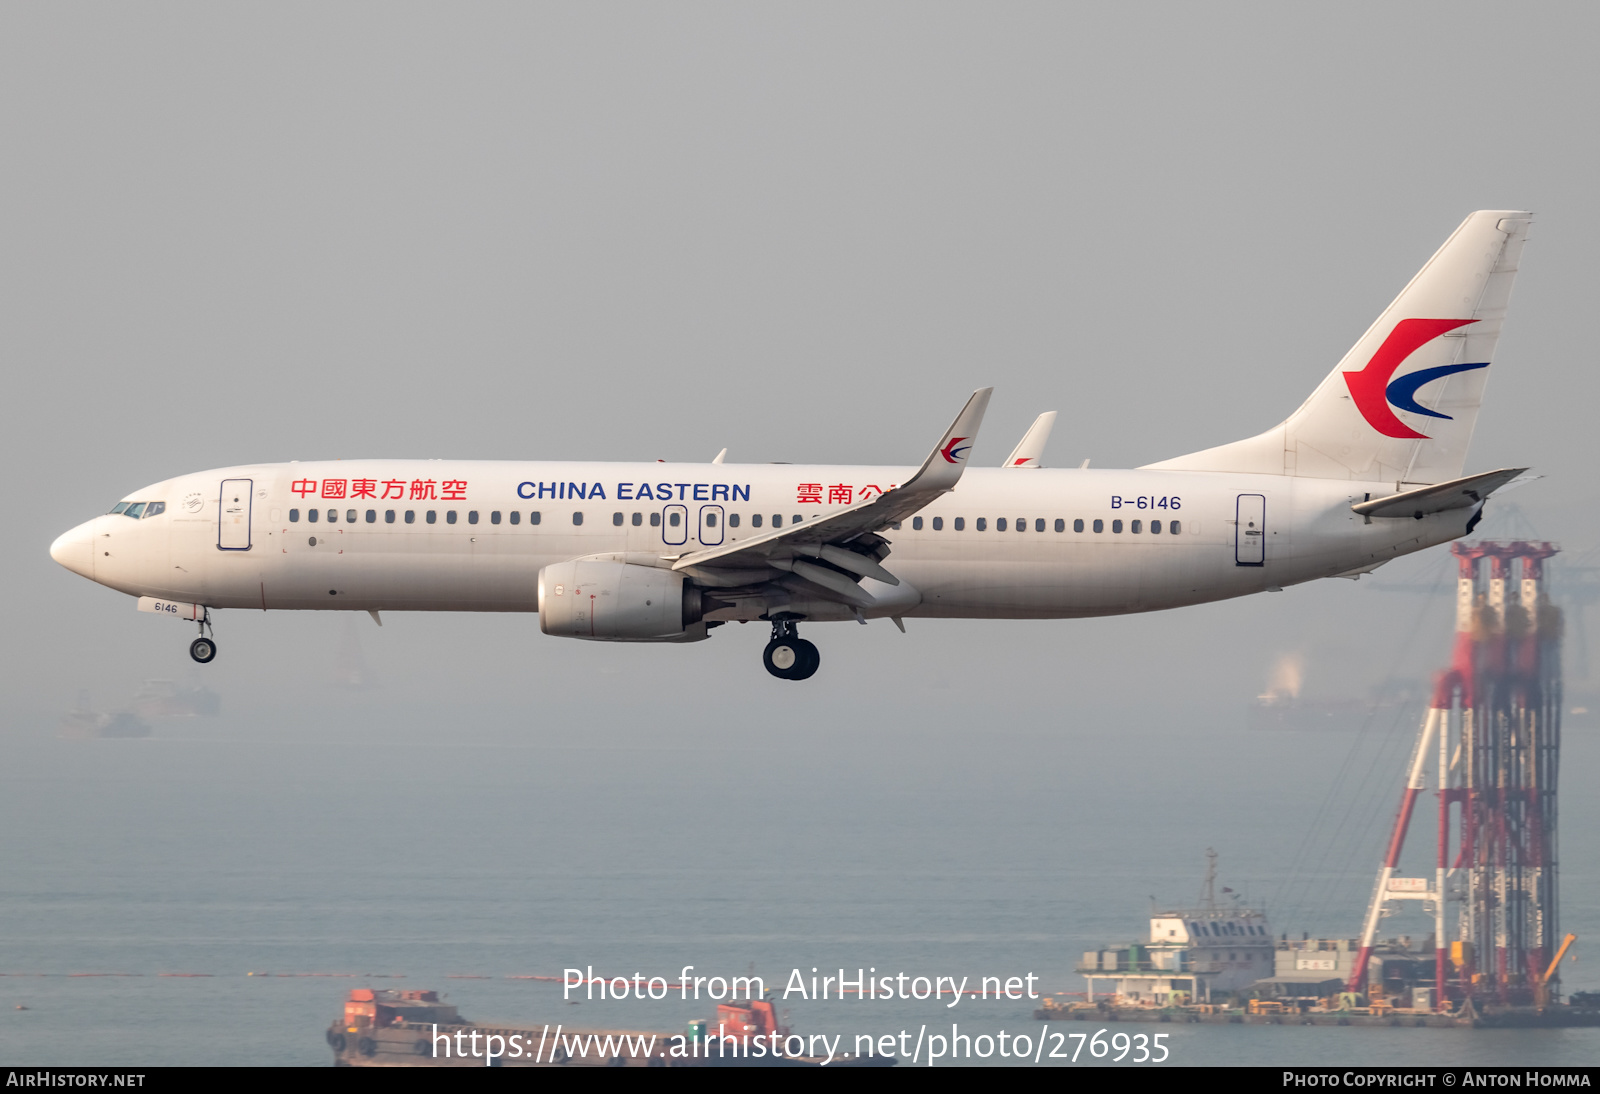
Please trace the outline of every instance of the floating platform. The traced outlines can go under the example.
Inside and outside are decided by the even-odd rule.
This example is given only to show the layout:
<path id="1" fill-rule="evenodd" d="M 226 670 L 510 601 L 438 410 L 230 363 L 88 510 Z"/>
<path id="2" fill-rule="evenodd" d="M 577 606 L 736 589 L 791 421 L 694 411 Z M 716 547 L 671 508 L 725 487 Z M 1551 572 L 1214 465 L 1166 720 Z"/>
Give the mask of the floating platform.
<path id="1" fill-rule="evenodd" d="M 1457 1014 L 1395 1008 L 1357 1008 L 1338 1010 L 1261 1007 L 1237 1008 L 1210 1005 L 1163 1008 L 1113 1005 L 1057 1004 L 1047 998 L 1044 1006 L 1034 1011 L 1034 1019 L 1058 1022 L 1155 1022 L 1159 1023 L 1385 1027 L 1398 1028 L 1529 1028 L 1600 1027 L 1600 1008 L 1554 1005 L 1544 1008 L 1507 1008 Z"/>

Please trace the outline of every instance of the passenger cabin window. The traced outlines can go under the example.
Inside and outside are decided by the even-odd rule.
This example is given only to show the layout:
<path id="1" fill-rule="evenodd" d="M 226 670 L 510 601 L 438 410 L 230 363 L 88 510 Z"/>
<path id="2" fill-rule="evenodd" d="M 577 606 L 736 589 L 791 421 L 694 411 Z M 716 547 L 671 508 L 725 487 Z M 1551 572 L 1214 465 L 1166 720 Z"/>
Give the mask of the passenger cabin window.
<path id="1" fill-rule="evenodd" d="M 430 510 L 425 512 L 425 522 L 431 525 L 437 523 L 437 511 Z"/>
<path id="2" fill-rule="evenodd" d="M 356 509 L 351 509 L 346 512 L 346 523 L 356 523 L 358 519 L 358 513 Z"/>
<path id="3" fill-rule="evenodd" d="M 1112 521 L 1112 532 L 1115 534 L 1119 534 L 1123 532 L 1123 522 L 1120 518 Z"/>
<path id="4" fill-rule="evenodd" d="M 642 525 L 642 513 L 638 512 L 634 512 L 631 517 L 631 526 L 638 527 Z"/>
<path id="5" fill-rule="evenodd" d="M 148 503 L 143 515 L 145 519 L 162 514 L 165 509 L 165 503 L 158 501 Z"/>
<path id="6" fill-rule="evenodd" d="M 537 511 L 532 511 L 529 515 L 529 521 L 530 525 L 537 525 L 541 524 L 541 512 Z"/>
<path id="7" fill-rule="evenodd" d="M 122 514 L 128 507 L 130 503 L 125 501 L 121 501 L 114 506 L 108 515 L 115 515 Z"/>
<path id="8" fill-rule="evenodd" d="M 300 521 L 300 511 L 296 508 L 291 508 L 289 511 L 289 520 L 291 523 Z"/>
<path id="9" fill-rule="evenodd" d="M 717 517 L 715 513 L 705 513 L 704 520 L 707 527 L 715 527 L 717 523 Z"/>
<path id="10" fill-rule="evenodd" d="M 508 515 L 509 523 L 512 525 L 518 525 L 521 519 L 521 515 L 519 511 L 510 511 Z"/>
<path id="11" fill-rule="evenodd" d="M 800 524 L 804 519 L 802 515 L 798 514 L 793 514 L 791 521 L 792 524 Z"/>
<path id="12" fill-rule="evenodd" d="M 131 503 L 122 515 L 125 515 L 131 518 L 137 519 L 141 516 L 146 503 L 140 502 L 135 503 Z"/>
<path id="13" fill-rule="evenodd" d="M 1175 535 L 1181 534 L 1181 522 L 1177 520 L 1173 520 L 1169 522 L 1169 530 L 1170 534 Z"/>
<path id="14" fill-rule="evenodd" d="M 491 525 L 498 525 L 501 523 L 502 515 L 500 511 L 491 511 L 490 520 Z"/>
<path id="15" fill-rule="evenodd" d="M 404 517 L 404 522 L 407 524 L 411 524 L 415 523 L 415 510 L 406 510 Z"/>
<path id="16" fill-rule="evenodd" d="M 924 521 L 922 516 L 914 516 L 912 523 L 913 530 L 919 531 L 923 529 Z"/>
<path id="17" fill-rule="evenodd" d="M 674 512 L 669 515 L 668 521 L 670 526 L 675 528 L 679 526 L 681 522 L 681 517 L 679 513 Z"/>
<path id="18" fill-rule="evenodd" d="M 1160 534 L 1162 530 L 1162 522 L 1159 520 L 1151 520 L 1150 529 L 1151 534 Z"/>
<path id="19" fill-rule="evenodd" d="M 736 528 L 740 526 L 740 514 L 734 513 L 729 515 L 728 520 L 728 526 L 732 528 Z"/>
<path id="20" fill-rule="evenodd" d="M 996 530 L 1002 532 L 1006 531 L 1008 527 L 1008 523 L 1006 518 L 997 518 L 995 524 Z M 977 530 L 981 531 L 984 530 L 984 518 L 978 518 L 977 525 Z"/>
<path id="21" fill-rule="evenodd" d="M 1035 531 L 1041 533 L 1046 530 L 1046 522 L 1044 518 L 1037 518 L 1035 521 Z M 1064 523 L 1058 519 L 1057 524 L 1058 526 L 1056 530 L 1060 531 L 1064 529 Z"/>
<path id="22" fill-rule="evenodd" d="M 943 529 L 943 518 L 939 516 L 932 517 L 932 528 L 937 531 Z"/>
<path id="23" fill-rule="evenodd" d="M 953 523 L 954 530 L 959 531 L 964 530 L 965 524 L 964 517 L 955 517 Z"/>
<path id="24" fill-rule="evenodd" d="M 385 523 L 391 524 L 395 523 L 396 517 L 396 510 L 385 510 Z"/>
<path id="25" fill-rule="evenodd" d="M 1132 534 L 1140 534 L 1142 531 L 1142 521 L 1138 519 L 1135 519 L 1130 522 L 1130 530 Z"/>
<path id="26" fill-rule="evenodd" d="M 572 522 L 574 526 L 582 526 L 584 517 L 582 511 L 574 511 L 572 515 Z"/>
<path id="27" fill-rule="evenodd" d="M 479 521 L 479 515 L 478 511 L 468 511 L 468 523 L 471 525 L 476 525 Z"/>
<path id="28" fill-rule="evenodd" d="M 338 511 L 334 509 L 327 510 L 327 521 L 330 523 L 337 523 L 338 519 Z"/>
<path id="29" fill-rule="evenodd" d="M 624 513 L 617 511 L 619 512 L 614 512 L 612 520 L 613 525 L 619 527 L 623 525 L 625 520 Z"/>
<path id="30" fill-rule="evenodd" d="M 370 524 L 372 523 L 376 523 L 377 519 L 377 514 L 376 510 L 366 510 L 366 522 Z"/>
<path id="31" fill-rule="evenodd" d="M 452 510 L 446 512 L 446 524 L 454 525 L 457 521 L 457 512 Z"/>
<path id="32" fill-rule="evenodd" d="M 1102 533 L 1104 530 L 1104 520 L 1096 518 L 1093 522 L 1092 528 L 1094 533 Z"/>
<path id="33" fill-rule="evenodd" d="M 659 527 L 661 523 L 661 514 L 658 512 L 652 512 L 650 515 L 650 526 L 655 527 Z"/>
<path id="34" fill-rule="evenodd" d="M 320 515 L 320 511 L 315 509 L 309 509 L 306 515 L 308 522 L 318 522 Z"/>
<path id="35" fill-rule="evenodd" d="M 763 515 L 758 513 L 752 515 L 751 519 L 752 527 L 757 528 L 761 528 L 763 525 Z"/>
<path id="36" fill-rule="evenodd" d="M 1085 526 L 1084 521 L 1080 518 L 1074 520 L 1073 525 L 1074 532 L 1079 533 L 1083 533 Z M 1062 531 L 1062 520 L 1057 520 L 1057 532 Z"/>

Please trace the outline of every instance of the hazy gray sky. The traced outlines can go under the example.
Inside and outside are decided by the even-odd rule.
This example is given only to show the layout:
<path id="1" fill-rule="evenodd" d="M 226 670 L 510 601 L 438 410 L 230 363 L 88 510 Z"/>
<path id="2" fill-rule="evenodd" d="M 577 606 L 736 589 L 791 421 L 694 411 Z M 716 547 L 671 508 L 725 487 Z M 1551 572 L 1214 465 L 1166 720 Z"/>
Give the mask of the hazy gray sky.
<path id="1" fill-rule="evenodd" d="M 1550 477 L 1514 497 L 1540 531 L 1579 547 L 1596 543 L 1591 319 L 1597 281 L 1596 7 L 1583 4 L 571 4 L 6 5 L 0 12 L 0 303 L 7 536 L 0 539 L 12 624 L 0 681 L 12 728 L 39 733 L 82 685 L 108 704 L 146 678 L 186 675 L 188 631 L 52 564 L 50 539 L 145 482 L 242 461 L 374 456 L 710 460 L 916 461 L 973 387 L 997 387 L 976 462 L 998 462 L 1038 411 L 1061 411 L 1047 463 L 1127 467 L 1258 432 L 1291 411 L 1469 210 L 1490 206 L 1538 212 L 1468 467 L 1531 464 Z M 213 679 L 234 710 L 320 711 L 341 643 L 358 634 L 378 685 L 350 709 L 393 714 L 424 702 L 523 717 L 570 702 L 603 716 L 645 706 L 693 724 L 699 709 L 942 711 L 1170 710 L 1192 701 L 1234 710 L 1264 684 L 1280 647 L 1307 651 L 1313 687 L 1364 691 L 1382 673 L 1419 602 L 1340 581 L 1213 607 L 1115 621 L 819 627 L 825 666 L 808 691 L 770 681 L 758 666 L 759 628 L 722 628 L 709 643 L 681 648 L 586 646 L 542 637 L 534 617 L 354 619 L 224 612 Z M 1413 673 L 1444 656 L 1444 633 L 1430 637 Z"/>

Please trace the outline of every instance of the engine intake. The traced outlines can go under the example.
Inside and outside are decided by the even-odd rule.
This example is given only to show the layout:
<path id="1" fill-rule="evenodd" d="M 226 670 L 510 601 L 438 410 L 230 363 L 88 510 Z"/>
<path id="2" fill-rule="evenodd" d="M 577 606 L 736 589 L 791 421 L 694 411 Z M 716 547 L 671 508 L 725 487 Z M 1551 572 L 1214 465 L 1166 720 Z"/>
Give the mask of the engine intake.
<path id="1" fill-rule="evenodd" d="M 706 609 L 700 589 L 672 570 L 605 559 L 577 559 L 545 566 L 538 577 L 538 601 L 541 629 L 548 635 L 603 641 L 683 641 L 706 637 L 701 620 Z"/>

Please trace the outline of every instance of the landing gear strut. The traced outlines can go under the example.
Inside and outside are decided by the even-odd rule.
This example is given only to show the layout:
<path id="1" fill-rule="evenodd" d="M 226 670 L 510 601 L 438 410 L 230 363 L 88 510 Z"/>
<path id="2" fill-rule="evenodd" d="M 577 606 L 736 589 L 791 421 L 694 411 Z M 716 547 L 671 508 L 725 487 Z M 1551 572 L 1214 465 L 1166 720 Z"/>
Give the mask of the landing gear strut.
<path id="1" fill-rule="evenodd" d="M 763 653 L 763 661 L 769 673 L 781 679 L 794 680 L 804 680 L 814 675 L 820 664 L 820 653 L 814 644 L 798 637 L 796 618 L 775 618 L 772 623 L 772 636 Z"/>
<path id="2" fill-rule="evenodd" d="M 209 609 L 199 622 L 200 636 L 190 644 L 190 654 L 193 660 L 202 664 L 210 663 L 216 655 L 217 650 L 214 635 L 208 637 L 207 633 L 210 628 Z"/>

